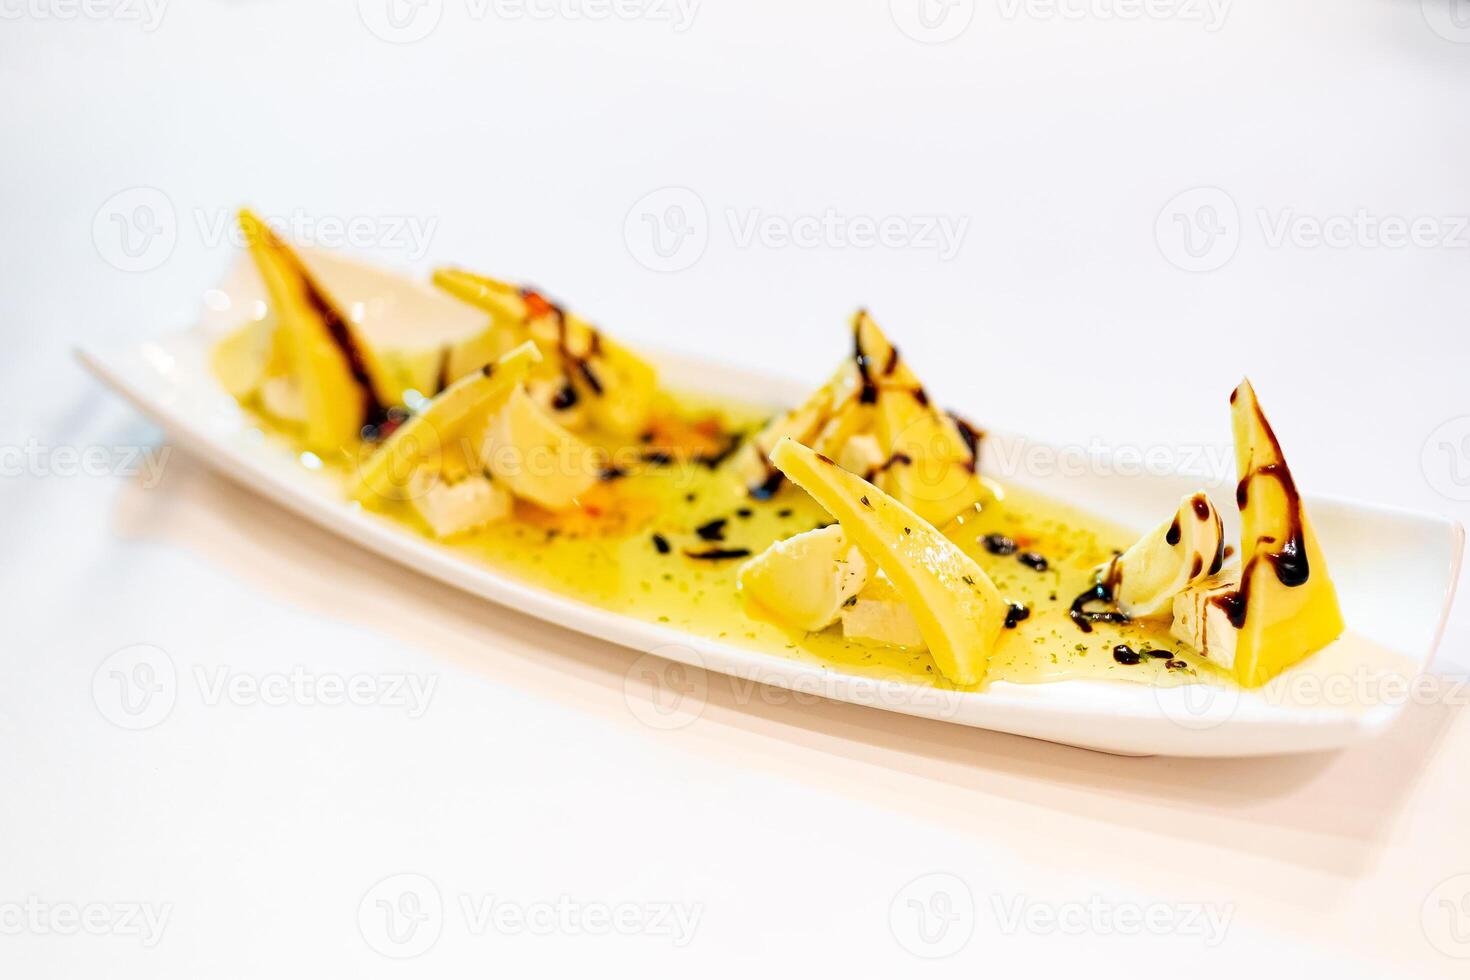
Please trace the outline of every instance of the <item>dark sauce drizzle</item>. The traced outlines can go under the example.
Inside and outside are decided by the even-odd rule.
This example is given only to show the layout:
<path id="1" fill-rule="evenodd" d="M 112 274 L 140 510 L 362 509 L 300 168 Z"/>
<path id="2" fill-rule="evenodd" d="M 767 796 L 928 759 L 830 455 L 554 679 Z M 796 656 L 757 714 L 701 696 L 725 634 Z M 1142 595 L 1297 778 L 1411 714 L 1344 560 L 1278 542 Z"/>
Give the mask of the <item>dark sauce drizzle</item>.
<path id="1" fill-rule="evenodd" d="M 880 371 L 875 371 L 874 358 L 864 349 L 862 341 L 862 323 L 867 317 L 866 310 L 860 310 L 854 321 L 852 357 L 858 370 L 861 382 L 857 397 L 861 404 L 870 405 L 876 404 L 883 381 L 895 373 L 902 357 L 896 345 L 891 345 Z M 947 413 L 969 450 L 968 468 L 973 473 L 977 471 L 979 445 L 985 433 L 955 413 Z M 784 477 L 768 461 L 761 458 L 768 474 L 764 482 L 748 488 L 749 495 L 758 500 L 770 499 L 780 487 Z M 895 465 L 912 465 L 913 459 L 908 455 L 899 451 L 864 477 L 870 481 L 879 473 Z M 931 401 L 923 386 L 917 385 L 909 389 L 909 393 L 921 406 L 928 407 Z M 887 387 L 895 387 L 890 381 Z"/>
<path id="2" fill-rule="evenodd" d="M 331 338 L 346 360 L 350 372 L 361 392 L 363 425 L 379 431 L 388 419 L 388 407 L 380 402 L 366 367 L 366 360 L 345 320 L 323 293 L 304 265 L 291 250 L 282 247 L 278 253 L 290 266 L 303 283 L 306 302 L 323 321 Z"/>
<path id="3" fill-rule="evenodd" d="M 724 540 L 726 526 L 728 522 L 728 518 L 716 518 L 696 527 L 696 533 L 701 540 L 713 542 L 719 542 Z"/>
<path id="4" fill-rule="evenodd" d="M 1125 624 L 1130 622 L 1129 617 L 1117 610 L 1090 611 L 1086 607 L 1093 602 L 1111 604 L 1115 598 L 1112 589 L 1107 581 L 1099 580 L 1093 586 L 1076 597 L 1070 606 L 1069 615 L 1074 624 L 1084 633 L 1092 633 L 1092 624 L 1102 622 L 1106 623 Z"/>
<path id="5" fill-rule="evenodd" d="M 588 361 L 601 354 L 601 333 L 595 328 L 589 327 L 588 350 L 583 354 L 574 354 L 569 346 L 567 317 L 563 308 L 533 288 L 521 287 L 520 294 L 527 307 L 526 322 L 548 315 L 555 318 L 557 329 L 557 350 L 561 357 L 566 384 L 557 396 L 557 407 L 561 409 L 570 408 L 578 399 L 575 380 L 580 379 L 595 396 L 602 396 L 605 389 Z"/>
<path id="6" fill-rule="evenodd" d="M 1274 448 L 1274 458 L 1282 462 L 1271 462 L 1255 468 L 1246 473 L 1237 486 L 1236 495 L 1237 504 L 1243 511 L 1248 503 L 1252 481 L 1260 477 L 1276 480 L 1286 497 L 1289 520 L 1287 539 L 1276 552 L 1261 552 L 1258 545 L 1272 542 L 1264 538 L 1255 542 L 1256 546 L 1242 571 L 1240 589 L 1211 598 L 1210 602 L 1224 611 L 1232 625 L 1239 630 L 1244 627 L 1248 610 L 1254 567 L 1263 558 L 1271 563 L 1279 581 L 1286 587 L 1299 587 L 1310 579 L 1310 568 L 1306 554 L 1299 492 L 1285 463 L 1278 440 L 1257 404 L 1254 408 L 1259 424 Z M 1238 393 L 1232 393 L 1231 400 L 1235 401 Z"/>
<path id="7" fill-rule="evenodd" d="M 1025 605 L 1017 603 L 1009 603 L 1006 617 L 1004 623 L 1005 628 L 1014 630 L 1019 623 L 1029 618 L 1031 614 L 1031 610 Z"/>
<path id="8" fill-rule="evenodd" d="M 700 551 L 684 550 L 684 555 L 690 559 L 712 561 L 726 560 L 749 557 L 752 553 L 749 548 L 713 548 Z"/>

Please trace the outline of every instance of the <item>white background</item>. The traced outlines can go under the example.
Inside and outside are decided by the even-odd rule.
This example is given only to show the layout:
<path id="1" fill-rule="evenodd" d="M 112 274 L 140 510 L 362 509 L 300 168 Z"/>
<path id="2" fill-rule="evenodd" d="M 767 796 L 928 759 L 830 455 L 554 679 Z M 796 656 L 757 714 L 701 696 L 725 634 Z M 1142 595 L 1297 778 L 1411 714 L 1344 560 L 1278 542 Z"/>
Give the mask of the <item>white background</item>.
<path id="1" fill-rule="evenodd" d="M 0 491 L 0 970 L 13 977 L 448 976 L 599 974 L 1078 975 L 1463 975 L 1470 941 L 1469 851 L 1463 707 L 1416 705 L 1384 740 L 1339 755 L 1236 763 L 1122 759 L 710 682 L 702 712 L 670 731 L 646 724 L 648 700 L 623 694 L 635 656 L 466 599 L 377 563 L 173 455 L 157 487 L 138 476 L 66 476 L 64 448 L 154 446 L 159 436 L 70 362 L 73 344 L 129 344 L 187 325 L 233 253 L 214 233 L 240 203 L 318 230 L 365 220 L 372 257 L 418 271 L 449 261 L 537 283 L 619 335 L 817 380 L 842 353 L 846 316 L 866 303 L 944 398 L 982 423 L 1076 446 L 1226 447 L 1228 391 L 1249 372 L 1307 488 L 1470 517 L 1470 386 L 1466 386 L 1470 188 L 1470 7 L 1432 0 L 1176 4 L 934 2 L 939 45 L 904 0 L 714 1 L 596 19 L 583 7 L 428 0 L 394 42 L 382 3 L 197 0 L 165 7 L 0 0 L 0 446 L 10 447 Z M 427 708 L 210 702 L 202 677 L 285 673 L 298 666 L 315 676 L 410 674 L 435 685 Z M 579 909 L 675 904 L 700 915 L 692 938 L 475 929 L 463 898 L 527 907 L 560 900 Z M 813 248 L 739 235 L 752 214 L 783 223 L 830 212 L 841 221 L 936 216 L 966 224 L 956 255 L 837 238 Z M 117 727 L 92 693 L 103 660 L 137 643 L 164 650 L 179 681 L 171 713 L 142 732 Z M 434 945 L 409 962 L 382 956 L 380 881 L 399 872 L 425 876 L 444 905 L 415 935 Z M 154 945 L 113 919 L 102 935 L 66 935 L 13 915 L 26 904 L 146 903 L 170 917 Z M 672 221 L 666 187 L 680 187 L 697 247 L 654 272 L 645 220 Z M 1453 615 L 1437 669 L 1452 676 L 1470 662 L 1470 612 Z M 912 900 L 951 915 L 939 946 L 915 938 Z M 1426 240 L 1393 248 L 1373 229 L 1419 218 Z M 1164 935 L 1132 934 L 1109 916 L 1152 909 Z M 1185 918 L 1198 906 L 1230 919 L 1220 943 Z M 1363 213 L 1344 241 L 1314 245 L 1310 231 Z M 1219 230 L 1193 272 L 1180 235 Z M 399 218 L 430 232 L 419 249 L 394 236 Z M 42 460 L 15 470 L 15 446 Z"/>

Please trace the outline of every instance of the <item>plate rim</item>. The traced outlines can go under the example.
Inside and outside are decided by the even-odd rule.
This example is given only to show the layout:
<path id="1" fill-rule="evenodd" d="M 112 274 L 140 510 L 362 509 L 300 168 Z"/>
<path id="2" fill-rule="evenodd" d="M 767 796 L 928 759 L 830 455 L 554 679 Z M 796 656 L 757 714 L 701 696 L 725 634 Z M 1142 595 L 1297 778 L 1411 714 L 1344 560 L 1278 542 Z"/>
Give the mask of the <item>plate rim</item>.
<path id="1" fill-rule="evenodd" d="M 1379 705 L 1353 714 L 1272 708 L 1264 718 L 1236 720 L 1233 716 L 1191 731 L 1169 717 L 1156 698 L 1119 697 L 1134 684 L 1081 679 L 1030 685 L 997 682 L 983 691 L 950 691 L 904 682 L 869 678 L 825 666 L 692 635 L 672 627 L 631 617 L 540 587 L 407 532 L 388 518 L 317 495 L 251 456 L 247 449 L 212 434 L 133 384 L 126 366 L 129 360 L 144 362 L 149 348 L 166 352 L 170 344 L 200 344 L 210 340 L 210 332 L 198 326 L 156 340 L 104 352 L 80 345 L 73 350 L 81 365 L 213 470 L 345 540 L 446 585 L 548 623 L 636 651 L 742 679 L 933 720 L 1045 739 L 1116 754 L 1158 754 L 1182 757 L 1238 757 L 1280 755 L 1340 748 L 1382 732 L 1398 718 L 1404 703 Z M 1448 535 L 1451 552 L 1446 582 L 1428 648 L 1413 655 L 1415 678 L 1428 670 L 1442 642 L 1458 586 L 1466 537 L 1462 523 L 1444 515 L 1334 495 L 1311 494 L 1308 500 L 1433 525 Z M 1168 726 L 1175 743 L 1136 753 L 1137 738 L 1104 739 L 1056 737 L 1025 730 L 1014 721 L 1018 715 L 1054 723 L 1077 718 L 1083 710 L 1057 690 L 1096 702 L 1085 714 Z M 678 374 L 695 369 L 755 381 L 768 390 L 800 392 L 799 381 L 735 365 L 716 364 L 688 352 L 640 347 L 641 351 Z M 1212 731 L 1234 727 L 1271 728 L 1318 735 L 1302 744 L 1269 749 L 1223 750 Z M 998 438 L 1028 438 L 996 430 Z M 937 702 L 942 710 L 926 710 L 924 702 Z M 155 365 L 147 365 L 152 375 L 164 378 Z"/>

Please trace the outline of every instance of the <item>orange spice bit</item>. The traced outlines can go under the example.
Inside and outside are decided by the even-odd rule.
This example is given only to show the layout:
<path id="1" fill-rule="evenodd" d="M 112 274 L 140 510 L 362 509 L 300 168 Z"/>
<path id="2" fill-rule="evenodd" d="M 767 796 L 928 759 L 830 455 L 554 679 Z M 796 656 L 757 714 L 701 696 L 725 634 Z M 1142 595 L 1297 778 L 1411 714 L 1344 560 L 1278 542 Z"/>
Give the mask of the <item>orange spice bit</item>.
<path id="1" fill-rule="evenodd" d="M 681 460 L 718 457 L 727 449 L 730 437 L 721 418 L 712 414 L 695 420 L 686 420 L 671 414 L 660 414 L 652 419 L 641 440 L 648 452 L 662 452 Z"/>
<path id="2" fill-rule="evenodd" d="M 570 536 L 583 537 L 627 536 L 650 524 L 657 514 L 658 506 L 653 499 L 617 483 L 598 483 L 578 498 L 576 506 L 566 511 L 553 512 L 524 501 L 516 501 L 516 517 L 531 525 Z"/>

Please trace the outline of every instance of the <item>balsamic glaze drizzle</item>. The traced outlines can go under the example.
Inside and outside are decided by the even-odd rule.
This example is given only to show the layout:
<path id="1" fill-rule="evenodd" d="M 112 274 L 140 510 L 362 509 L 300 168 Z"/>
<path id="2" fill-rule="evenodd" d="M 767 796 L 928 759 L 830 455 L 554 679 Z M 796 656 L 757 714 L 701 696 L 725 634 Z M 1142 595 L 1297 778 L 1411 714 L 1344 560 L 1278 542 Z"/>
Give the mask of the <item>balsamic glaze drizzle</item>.
<path id="1" fill-rule="evenodd" d="M 333 342 L 346 360 L 349 370 L 362 395 L 362 415 L 365 426 L 380 427 L 387 419 L 387 407 L 379 400 L 366 367 L 366 359 L 345 320 L 325 295 L 297 255 L 283 243 L 275 242 L 278 254 L 289 266 L 302 283 L 305 301 L 315 314 L 321 318 Z"/>
<path id="2" fill-rule="evenodd" d="M 749 557 L 753 553 L 747 548 L 713 548 L 701 551 L 684 550 L 684 555 L 690 559 L 714 561 L 725 560 Z"/>
<path id="3" fill-rule="evenodd" d="M 1100 580 L 1073 600 L 1068 615 L 1083 633 L 1092 633 L 1092 624 L 1100 622 L 1123 624 L 1130 621 L 1126 615 L 1117 610 L 1089 611 L 1086 607 L 1092 602 L 1111 603 L 1114 598 L 1112 590 L 1106 581 Z"/>
<path id="4" fill-rule="evenodd" d="M 1029 618 L 1031 614 L 1031 610 L 1025 605 L 1013 602 L 1008 604 L 1007 614 L 1004 623 L 1004 627 L 1008 629 L 1015 629 L 1018 623 Z"/>
<path id="5" fill-rule="evenodd" d="M 1243 510 L 1248 504 L 1252 484 L 1257 478 L 1274 479 L 1286 497 L 1289 520 L 1287 538 L 1276 552 L 1265 552 L 1263 545 L 1274 543 L 1273 539 L 1263 537 L 1251 545 L 1251 554 L 1242 571 L 1240 589 L 1213 597 L 1210 601 L 1225 612 L 1232 625 L 1238 629 L 1243 628 L 1246 620 L 1255 565 L 1263 558 L 1270 563 L 1282 585 L 1292 588 L 1305 584 L 1310 579 L 1310 569 L 1306 553 L 1299 491 L 1284 461 L 1279 442 L 1257 402 L 1253 406 L 1259 425 L 1271 443 L 1274 461 L 1249 469 L 1237 485 L 1236 498 L 1238 506 Z M 1239 392 L 1238 388 L 1230 397 L 1233 405 Z M 1223 563 L 1223 551 L 1217 559 Z"/>

